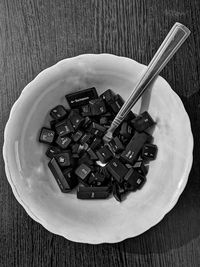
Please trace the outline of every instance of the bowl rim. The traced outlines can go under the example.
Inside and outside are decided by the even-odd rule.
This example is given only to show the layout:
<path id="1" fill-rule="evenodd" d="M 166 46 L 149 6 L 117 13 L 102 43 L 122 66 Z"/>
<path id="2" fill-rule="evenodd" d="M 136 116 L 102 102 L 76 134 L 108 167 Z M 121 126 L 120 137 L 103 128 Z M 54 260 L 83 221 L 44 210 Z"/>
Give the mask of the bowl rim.
<path id="1" fill-rule="evenodd" d="M 190 171 L 192 166 L 193 160 L 193 154 L 194 142 L 192 133 L 191 124 L 189 117 L 181 100 L 177 94 L 173 91 L 171 87 L 165 79 L 160 76 L 169 86 L 173 95 L 179 103 L 183 108 L 188 121 L 188 125 L 190 134 L 190 152 L 191 156 L 188 160 L 188 166 L 185 172 L 185 177 L 184 181 L 179 189 L 179 191 L 174 198 L 165 209 L 160 217 L 155 220 L 146 230 L 136 235 L 131 235 L 131 232 L 118 235 L 113 235 L 106 240 L 100 240 L 100 238 L 95 239 L 89 238 L 86 240 L 78 239 L 73 237 L 73 233 L 70 237 L 69 232 L 67 235 L 58 233 L 53 229 L 52 230 L 51 225 L 44 222 L 33 213 L 26 203 L 22 200 L 12 179 L 9 167 L 8 158 L 6 149 L 9 141 L 7 137 L 8 130 L 10 123 L 10 119 L 15 111 L 17 106 L 20 104 L 23 94 L 29 90 L 27 89 L 33 85 L 35 81 L 42 78 L 43 74 L 54 68 L 56 68 L 61 64 L 71 60 L 72 59 L 77 59 L 85 57 L 91 57 L 98 56 L 96 57 L 106 56 L 129 60 L 134 62 L 144 67 L 147 66 L 140 63 L 130 58 L 107 53 L 93 54 L 89 53 L 87 54 L 83 54 L 76 56 L 63 59 L 59 61 L 55 64 L 43 70 L 35 76 L 35 78 L 26 85 L 21 92 L 18 98 L 14 103 L 11 109 L 4 131 L 4 141 L 2 150 L 3 154 L 4 163 L 6 176 L 8 181 L 11 186 L 14 195 L 17 200 L 22 206 L 30 217 L 39 223 L 45 228 L 49 231 L 57 235 L 63 236 L 69 240 L 76 242 L 83 243 L 94 244 L 111 243 L 115 243 L 120 242 L 128 238 L 132 238 L 141 234 L 148 230 L 160 222 L 169 211 L 174 207 L 183 191 L 187 183 Z"/>

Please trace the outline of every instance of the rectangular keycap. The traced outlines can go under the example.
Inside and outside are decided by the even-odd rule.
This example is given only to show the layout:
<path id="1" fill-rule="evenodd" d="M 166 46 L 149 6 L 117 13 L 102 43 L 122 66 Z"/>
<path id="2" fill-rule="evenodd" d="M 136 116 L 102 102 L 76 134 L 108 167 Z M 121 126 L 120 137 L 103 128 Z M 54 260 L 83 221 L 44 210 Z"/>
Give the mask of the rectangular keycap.
<path id="1" fill-rule="evenodd" d="M 63 193 L 65 193 L 71 190 L 70 186 L 61 170 L 55 158 L 52 158 L 50 162 L 49 161 L 48 165 L 60 188 Z"/>
<path id="2" fill-rule="evenodd" d="M 144 133 L 135 133 L 135 134 L 131 139 L 123 152 L 122 151 L 121 158 L 123 161 L 132 165 L 136 161 L 141 150 L 148 138 L 148 135 Z"/>
<path id="3" fill-rule="evenodd" d="M 72 108 L 76 108 L 81 106 L 86 105 L 88 104 L 90 100 L 98 98 L 97 92 L 95 88 L 96 87 L 91 87 L 93 88 L 87 88 L 89 89 L 82 90 L 69 94 L 65 96 L 70 107 Z"/>
<path id="4" fill-rule="evenodd" d="M 108 197 L 110 192 L 109 187 L 89 187 L 79 186 L 77 192 L 77 198 L 82 199 L 104 199 Z"/>
<path id="5" fill-rule="evenodd" d="M 79 130 L 76 132 L 71 136 L 74 142 L 78 142 L 83 135 L 83 132 Z"/>

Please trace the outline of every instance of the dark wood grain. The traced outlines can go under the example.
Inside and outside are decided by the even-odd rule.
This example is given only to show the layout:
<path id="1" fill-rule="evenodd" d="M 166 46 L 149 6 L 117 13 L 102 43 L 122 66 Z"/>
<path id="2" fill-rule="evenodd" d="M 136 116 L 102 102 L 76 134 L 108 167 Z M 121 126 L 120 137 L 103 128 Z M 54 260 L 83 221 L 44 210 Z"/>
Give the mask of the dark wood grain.
<path id="1" fill-rule="evenodd" d="M 200 83 L 200 4 L 199 0 L 184 0 L 180 1 L 160 0 L 147 1 L 143 0 L 62 0 L 58 1 L 50 0 L 14 0 L 10 1 L 0 0 L 0 7 L 0 148 L 3 144 L 3 132 L 11 107 L 26 84 L 32 80 L 40 71 L 52 65 L 61 59 L 84 53 L 100 53 L 105 52 L 129 57 L 145 64 L 149 62 L 174 22 L 178 21 L 188 26 L 192 32 L 191 36 L 163 71 L 162 74 L 181 98 L 190 117 L 195 142 L 194 153 L 194 161 L 187 186 L 173 210 L 157 225 L 143 234 L 135 238 L 131 238 L 116 244 L 108 244 L 94 245 L 75 243 L 50 233 L 29 217 L 14 197 L 5 175 L 2 154 L 0 158 L 0 266 L 9 267 L 13 266 L 17 267 L 48 266 L 87 267 L 158 266 L 200 266 L 200 143 L 200 97 L 199 93 Z"/>

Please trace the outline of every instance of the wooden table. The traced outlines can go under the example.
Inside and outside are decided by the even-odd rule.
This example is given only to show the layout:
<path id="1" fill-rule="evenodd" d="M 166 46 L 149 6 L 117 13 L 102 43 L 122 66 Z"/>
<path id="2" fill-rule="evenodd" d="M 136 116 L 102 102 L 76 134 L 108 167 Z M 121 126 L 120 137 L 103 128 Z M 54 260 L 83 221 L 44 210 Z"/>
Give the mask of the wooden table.
<path id="1" fill-rule="evenodd" d="M 200 131 L 200 97 L 199 93 L 200 81 L 200 0 L 186 0 L 179 1 L 161 0 L 62 0 L 58 1 L 52 0 L 0 0 L 0 70 L 1 74 L 0 85 L 0 146 L 3 146 L 3 132 L 11 108 L 25 86 L 29 82 L 42 70 L 54 64 L 59 60 L 85 53 L 98 53 L 107 52 L 132 58 L 147 65 L 174 22 L 178 21 L 188 26 L 192 33 L 190 37 L 164 70 L 162 74 L 182 100 L 190 118 L 195 142 L 194 151 L 194 161 L 187 185 L 177 204 L 170 213 L 166 215 L 160 223 L 140 236 L 114 244 L 91 245 L 72 242 L 49 232 L 30 218 L 22 207 L 16 200 L 12 192 L 5 175 L 2 154 L 0 160 L 0 266 L 4 267 L 59 266 L 75 267 L 140 266 L 182 266 L 189 267 L 200 266 Z"/>

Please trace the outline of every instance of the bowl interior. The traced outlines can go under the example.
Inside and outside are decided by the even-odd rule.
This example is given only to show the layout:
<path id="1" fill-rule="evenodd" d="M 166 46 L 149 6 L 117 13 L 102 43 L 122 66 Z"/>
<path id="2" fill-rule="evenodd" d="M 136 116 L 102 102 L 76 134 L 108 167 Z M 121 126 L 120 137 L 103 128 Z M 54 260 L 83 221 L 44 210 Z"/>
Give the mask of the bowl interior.
<path id="1" fill-rule="evenodd" d="M 42 224 L 49 230 L 75 241 L 93 243 L 120 241 L 126 237 L 138 235 L 157 223 L 176 202 L 186 183 L 192 160 L 192 150 L 193 144 L 189 120 L 181 101 L 163 78 L 158 77 L 151 87 L 143 96 L 133 108 L 133 112 L 139 113 L 147 109 L 157 124 L 151 133 L 154 138 L 154 142 L 158 147 L 157 159 L 150 163 L 147 181 L 142 189 L 128 195 L 122 203 L 118 203 L 113 197 L 105 200 L 79 200 L 76 196 L 76 190 L 66 194 L 61 193 L 54 178 L 48 168 L 47 164 L 49 160 L 45 155 L 47 147 L 37 141 L 41 126 L 49 126 L 50 117 L 48 113 L 50 109 L 59 104 L 68 107 L 65 97 L 68 93 L 95 86 L 99 94 L 109 88 L 118 93 L 125 99 L 130 95 L 132 89 L 138 80 L 142 72 L 147 67 L 129 59 L 105 54 L 103 55 L 86 55 L 64 60 L 39 74 L 24 90 L 12 110 L 5 134 L 4 156 L 7 169 L 7 175 L 15 195 L 30 215 Z"/>

